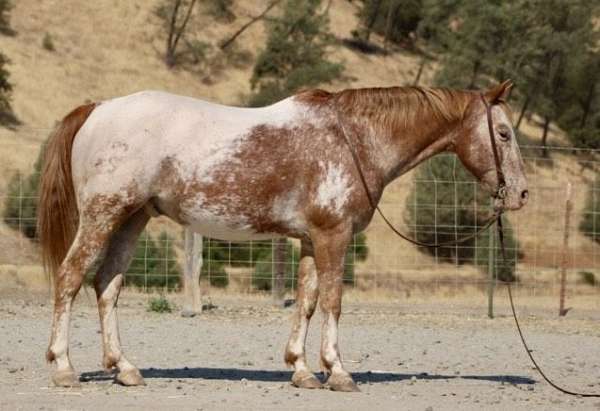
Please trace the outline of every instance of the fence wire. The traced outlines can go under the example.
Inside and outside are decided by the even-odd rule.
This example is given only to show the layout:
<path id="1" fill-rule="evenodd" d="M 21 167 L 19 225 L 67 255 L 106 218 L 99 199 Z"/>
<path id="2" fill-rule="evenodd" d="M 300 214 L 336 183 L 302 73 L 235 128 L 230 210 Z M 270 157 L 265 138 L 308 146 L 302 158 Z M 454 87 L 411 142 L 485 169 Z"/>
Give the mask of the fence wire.
<path id="1" fill-rule="evenodd" d="M 507 237 L 515 239 L 508 244 L 513 267 L 508 274 L 498 267 L 498 261 L 493 261 L 494 276 L 513 275 L 518 285 L 537 293 L 556 291 L 561 270 L 565 270 L 571 292 L 597 292 L 600 276 L 599 241 L 600 185 L 596 183 L 600 154 L 593 150 L 553 147 L 523 146 L 522 152 L 526 167 L 530 196 L 528 205 L 521 211 L 508 214 Z M 354 237 L 346 255 L 344 283 L 361 291 L 384 290 L 389 292 L 410 293 L 416 290 L 444 288 L 456 291 L 467 288 L 483 289 L 489 281 L 490 259 L 496 252 L 486 234 L 466 243 L 432 251 L 409 244 L 395 237 L 376 215 L 365 232 Z M 491 211 L 489 198 L 477 183 L 463 174 L 457 157 L 444 154 L 451 167 L 444 175 L 437 174 L 433 163 L 428 162 L 389 185 L 380 204 L 386 215 L 408 234 L 421 240 L 440 241 L 456 239 L 473 232 Z M 290 290 L 296 289 L 300 253 L 298 240 L 287 240 L 284 254 L 275 252 L 276 241 L 231 242 L 205 238 L 202 247 L 201 281 L 212 286 L 246 292 L 269 291 L 273 285 L 275 270 L 282 270 L 285 287 Z M 2 164 L 0 183 L 0 273 L 15 272 L 22 276 L 43 277 L 35 231 L 37 198 L 35 187 L 39 176 L 31 169 Z M 185 266 L 184 234 L 181 227 L 161 217 L 152 221 L 138 241 L 132 262 L 126 274 L 126 285 L 146 290 L 155 289 L 178 290 L 182 287 L 181 276 Z M 573 208 L 570 227 L 565 229 L 567 182 L 572 183 L 571 198 Z M 10 150 L 32 152 L 33 147 L 22 144 L 4 148 Z M 30 134 L 46 133 L 47 129 L 27 129 Z M 285 260 L 277 262 L 277 255 L 283 255 Z M 568 234 L 568 248 L 562 247 Z"/>

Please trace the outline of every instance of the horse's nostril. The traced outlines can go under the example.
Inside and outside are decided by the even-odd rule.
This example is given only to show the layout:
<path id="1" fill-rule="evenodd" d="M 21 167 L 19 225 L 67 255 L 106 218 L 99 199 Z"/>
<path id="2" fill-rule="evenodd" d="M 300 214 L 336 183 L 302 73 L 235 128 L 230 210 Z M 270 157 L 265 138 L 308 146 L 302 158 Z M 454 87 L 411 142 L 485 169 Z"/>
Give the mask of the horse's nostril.
<path id="1" fill-rule="evenodd" d="M 523 190 L 521 194 L 521 199 L 523 200 L 527 200 L 528 198 L 528 194 L 529 196 L 528 190 Z"/>

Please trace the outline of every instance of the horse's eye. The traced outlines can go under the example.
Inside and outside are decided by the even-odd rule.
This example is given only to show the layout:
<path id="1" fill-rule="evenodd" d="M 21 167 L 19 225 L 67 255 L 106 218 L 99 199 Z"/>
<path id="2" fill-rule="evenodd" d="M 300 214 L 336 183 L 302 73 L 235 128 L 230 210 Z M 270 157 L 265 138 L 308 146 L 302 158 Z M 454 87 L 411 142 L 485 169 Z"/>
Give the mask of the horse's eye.
<path id="1" fill-rule="evenodd" d="M 504 141 L 508 141 L 510 138 L 510 130 L 506 129 L 508 128 L 500 127 L 497 131 L 501 140 Z"/>

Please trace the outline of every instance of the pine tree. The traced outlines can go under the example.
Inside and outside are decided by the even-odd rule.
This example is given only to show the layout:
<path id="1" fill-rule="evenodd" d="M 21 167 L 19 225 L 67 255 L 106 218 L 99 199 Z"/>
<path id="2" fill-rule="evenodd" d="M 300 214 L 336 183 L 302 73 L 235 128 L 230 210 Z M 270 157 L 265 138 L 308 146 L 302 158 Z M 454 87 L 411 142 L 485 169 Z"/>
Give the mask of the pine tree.
<path id="1" fill-rule="evenodd" d="M 396 43 L 412 43 L 411 34 L 415 32 L 422 17 L 423 0 L 363 0 L 358 13 L 359 21 L 359 27 L 356 32 L 364 40 L 369 41 L 371 32 L 375 32 L 383 36 L 386 44 L 389 42 Z"/>
<path id="2" fill-rule="evenodd" d="M 181 280 L 181 268 L 177 262 L 174 247 L 174 240 L 166 232 L 162 231 L 157 238 L 153 238 L 146 230 L 140 236 L 136 244 L 134 255 L 125 275 L 125 284 L 129 286 L 134 286 L 139 287 L 145 290 L 158 289 L 174 290 L 179 288 Z M 88 277 L 93 279 L 93 272 Z"/>
<path id="3" fill-rule="evenodd" d="M 268 36 L 265 49 L 260 53 L 255 64 L 251 81 L 251 85 L 254 93 L 249 97 L 248 106 L 259 106 L 266 105 L 287 97 L 303 87 L 311 87 L 321 84 L 330 82 L 339 76 L 344 68 L 341 64 L 332 62 L 327 59 L 328 47 L 333 43 L 333 38 L 328 29 L 328 19 L 327 10 L 321 11 L 321 0 L 285 0 L 281 16 L 268 24 Z"/>
<path id="4" fill-rule="evenodd" d="M 583 218 L 580 223 L 579 228 L 580 232 L 581 232 L 595 242 L 600 244 L 600 177 L 596 177 L 595 181 L 590 185 L 583 212 Z"/>

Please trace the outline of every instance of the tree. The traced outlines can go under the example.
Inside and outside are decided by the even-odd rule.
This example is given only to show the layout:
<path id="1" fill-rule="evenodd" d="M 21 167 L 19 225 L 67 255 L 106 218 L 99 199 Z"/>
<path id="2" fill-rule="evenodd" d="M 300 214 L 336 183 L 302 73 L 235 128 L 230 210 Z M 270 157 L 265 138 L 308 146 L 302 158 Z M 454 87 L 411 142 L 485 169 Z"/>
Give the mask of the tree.
<path id="1" fill-rule="evenodd" d="M 252 18 L 229 37 L 225 40 L 221 42 L 220 47 L 223 50 L 227 49 L 241 34 L 251 26 L 257 22 L 265 18 L 267 14 L 272 9 L 283 0 L 274 0 L 268 4 L 266 8 L 258 15 Z"/>
<path id="2" fill-rule="evenodd" d="M 359 21 L 359 27 L 355 32 L 366 41 L 369 41 L 371 33 L 373 31 L 383 36 L 385 45 L 389 42 L 398 43 L 408 42 L 412 43 L 411 34 L 415 32 L 422 17 L 422 6 L 423 0 L 363 0 L 358 13 Z"/>
<path id="3" fill-rule="evenodd" d="M 600 86 L 600 52 L 592 48 L 582 52 L 581 58 L 574 59 L 567 61 L 567 79 L 572 96 L 568 99 L 574 103 L 568 105 L 560 115 L 558 122 L 561 128 L 568 131 L 571 142 L 576 146 L 596 149 L 600 148 L 600 101 L 598 97 Z"/>
<path id="4" fill-rule="evenodd" d="M 542 58 L 534 64 L 540 68 L 541 76 L 536 90 L 538 95 L 531 106 L 544 119 L 542 137 L 542 145 L 546 147 L 549 126 L 552 121 L 558 121 L 562 114 L 577 100 L 573 93 L 572 85 L 569 81 L 569 66 L 575 61 L 585 58 L 588 48 L 595 47 L 595 42 L 590 43 L 593 39 L 593 24 L 591 18 L 593 10 L 593 4 L 584 0 L 569 1 L 568 5 L 564 0 L 550 0 L 537 10 L 537 19 L 539 26 L 544 27 L 546 35 L 540 40 L 540 47 L 543 51 Z M 545 149 L 544 155 L 548 154 Z"/>
<path id="5" fill-rule="evenodd" d="M 428 62 L 436 55 L 443 55 L 449 49 L 449 39 L 451 39 L 453 34 L 451 28 L 458 5 L 461 0 L 422 0 L 421 17 L 416 32 L 416 41 L 423 40 L 420 49 L 422 55 L 416 75 L 412 85 L 418 87 L 423 72 Z"/>
<path id="6" fill-rule="evenodd" d="M 215 18 L 218 21 L 229 23 L 235 20 L 236 18 L 235 14 L 231 11 L 231 7 L 233 4 L 233 0 L 207 0 L 205 6 L 209 14 Z"/>
<path id="7" fill-rule="evenodd" d="M 167 32 L 167 36 L 165 56 L 165 62 L 167 67 L 171 68 L 175 66 L 177 59 L 177 49 L 184 34 L 196 2 L 196 0 L 164 0 L 155 11 L 155 14 L 162 20 Z"/>
<path id="8" fill-rule="evenodd" d="M 413 236 L 418 241 L 430 243 L 455 241 L 474 233 L 485 223 L 491 212 L 489 205 L 489 194 L 479 190 L 474 179 L 464 168 L 455 156 L 446 155 L 433 158 L 417 170 L 415 178 L 415 188 L 406 200 L 405 223 L 413 229 Z M 489 235 L 496 235 L 493 230 L 489 229 L 476 237 L 455 246 L 436 248 L 419 247 L 419 250 L 434 256 L 441 261 L 457 264 L 472 264 L 482 268 L 487 268 Z M 505 222 L 505 238 L 508 264 L 496 266 L 497 278 L 513 282 L 516 259 L 519 254 L 519 246 L 510 229 L 510 225 Z M 498 254 L 498 247 L 494 252 Z M 496 258 L 497 262 L 502 258 Z"/>
<path id="9" fill-rule="evenodd" d="M 341 64 L 332 62 L 327 59 L 327 49 L 332 43 L 333 39 L 328 30 L 328 19 L 327 12 L 319 12 L 321 0 L 286 0 L 283 6 L 282 16 L 269 23 L 267 40 L 265 49 L 260 53 L 255 64 L 251 81 L 251 85 L 254 92 L 249 98 L 248 105 L 253 106 L 259 106 L 271 103 L 287 97 L 302 87 L 310 87 L 329 82 L 338 77 L 344 68 Z"/>

